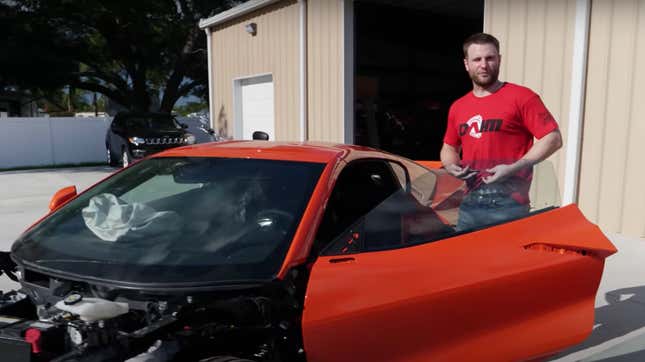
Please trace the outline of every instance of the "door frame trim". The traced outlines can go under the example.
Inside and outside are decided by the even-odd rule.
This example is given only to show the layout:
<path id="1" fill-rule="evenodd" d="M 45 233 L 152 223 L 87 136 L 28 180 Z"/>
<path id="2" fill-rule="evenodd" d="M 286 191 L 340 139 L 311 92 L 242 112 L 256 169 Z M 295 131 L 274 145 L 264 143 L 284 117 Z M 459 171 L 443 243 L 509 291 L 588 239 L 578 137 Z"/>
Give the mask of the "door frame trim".
<path id="1" fill-rule="evenodd" d="M 355 31 L 354 26 L 354 0 L 341 0 L 342 39 L 343 45 L 341 48 L 341 58 L 343 62 L 341 66 L 342 96 L 342 110 L 344 130 L 343 138 L 345 144 L 355 144 L 354 134 L 355 118 L 354 113 L 355 91 L 354 93 L 355 72 L 354 59 L 355 55 L 354 42 Z"/>

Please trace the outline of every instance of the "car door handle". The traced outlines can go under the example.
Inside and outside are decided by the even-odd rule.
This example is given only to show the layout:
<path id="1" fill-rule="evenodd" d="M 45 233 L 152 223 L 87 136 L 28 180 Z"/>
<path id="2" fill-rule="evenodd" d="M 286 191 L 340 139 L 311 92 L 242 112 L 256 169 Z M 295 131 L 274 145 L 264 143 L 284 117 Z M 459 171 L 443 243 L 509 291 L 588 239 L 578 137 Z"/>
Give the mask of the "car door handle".
<path id="1" fill-rule="evenodd" d="M 351 257 L 343 257 L 341 258 L 333 258 L 328 261 L 331 263 L 337 263 L 350 262 L 355 261 L 355 258 Z"/>

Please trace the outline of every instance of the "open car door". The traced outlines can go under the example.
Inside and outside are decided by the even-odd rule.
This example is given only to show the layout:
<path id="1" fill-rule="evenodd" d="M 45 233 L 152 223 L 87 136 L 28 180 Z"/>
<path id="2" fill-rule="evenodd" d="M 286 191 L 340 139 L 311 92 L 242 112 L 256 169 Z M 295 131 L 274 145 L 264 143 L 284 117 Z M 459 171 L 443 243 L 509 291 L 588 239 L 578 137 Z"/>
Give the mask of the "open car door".
<path id="1" fill-rule="evenodd" d="M 386 200 L 334 240 L 313 265 L 306 294 L 303 319 L 303 337 L 308 361 L 393 361 L 528 360 L 547 356 L 583 340 L 591 333 L 594 319 L 594 301 L 606 258 L 617 250 L 596 226 L 587 221 L 575 205 L 541 211 L 524 218 L 469 232 L 455 233 L 433 209 L 414 202 L 412 192 L 403 190 Z"/>

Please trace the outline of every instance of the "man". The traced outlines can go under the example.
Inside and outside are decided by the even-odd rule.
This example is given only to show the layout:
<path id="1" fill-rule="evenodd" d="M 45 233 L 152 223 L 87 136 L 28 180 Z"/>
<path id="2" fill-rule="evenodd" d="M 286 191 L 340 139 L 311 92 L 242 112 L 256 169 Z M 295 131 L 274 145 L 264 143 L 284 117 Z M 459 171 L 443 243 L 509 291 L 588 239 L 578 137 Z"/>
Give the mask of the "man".
<path id="1" fill-rule="evenodd" d="M 501 59 L 498 40 L 490 34 L 478 33 L 467 38 L 463 45 L 464 64 L 473 84 L 473 90 L 453 103 L 449 111 L 447 128 L 440 155 L 443 166 L 451 174 L 466 181 L 469 190 L 461 203 L 457 228 L 460 231 L 527 215 L 529 209 L 528 193 L 532 176 L 532 166 L 548 157 L 561 147 L 562 141 L 556 121 L 541 101 L 540 97 L 528 88 L 498 80 Z"/>

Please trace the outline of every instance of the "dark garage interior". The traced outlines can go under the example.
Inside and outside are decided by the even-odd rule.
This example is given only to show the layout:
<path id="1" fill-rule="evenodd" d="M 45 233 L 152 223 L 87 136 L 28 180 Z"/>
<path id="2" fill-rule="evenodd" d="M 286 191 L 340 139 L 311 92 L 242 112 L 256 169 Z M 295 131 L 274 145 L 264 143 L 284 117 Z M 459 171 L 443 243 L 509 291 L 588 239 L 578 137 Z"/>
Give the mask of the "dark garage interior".
<path id="1" fill-rule="evenodd" d="M 383 0 L 356 0 L 354 9 L 355 49 L 355 143 L 378 148 L 413 159 L 438 160 L 450 104 L 472 88 L 463 66 L 462 42 L 466 37 L 483 29 L 484 0 L 411 0 L 405 1 Z"/>

